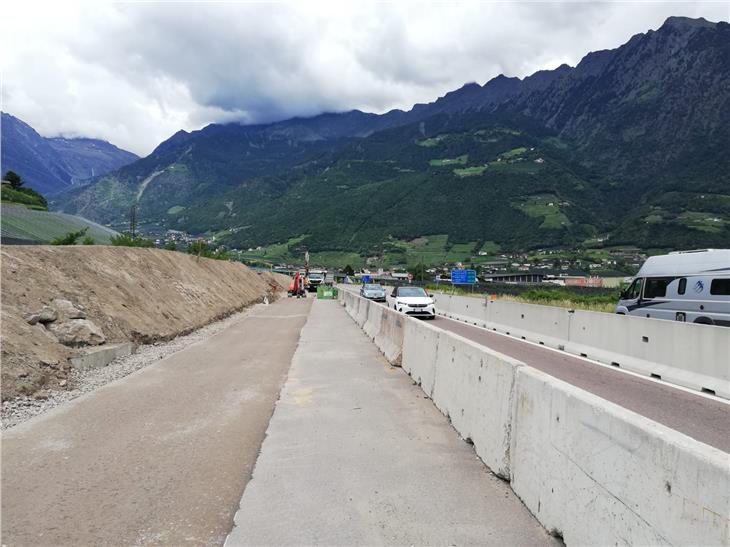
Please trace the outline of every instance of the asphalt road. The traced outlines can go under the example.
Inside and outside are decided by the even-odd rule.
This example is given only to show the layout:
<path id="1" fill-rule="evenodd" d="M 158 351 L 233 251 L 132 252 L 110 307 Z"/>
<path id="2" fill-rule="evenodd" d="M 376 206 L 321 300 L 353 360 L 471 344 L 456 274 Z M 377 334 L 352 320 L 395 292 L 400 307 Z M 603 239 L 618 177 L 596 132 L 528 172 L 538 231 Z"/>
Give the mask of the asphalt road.
<path id="1" fill-rule="evenodd" d="M 366 335 L 360 330 L 337 301 L 314 301 L 252 477 L 245 491 L 227 546 L 252 545 L 561 545 L 560 540 L 550 537 L 511 490 L 509 484 L 492 475 L 417 385 L 398 368 L 391 367 Z"/>
<path id="2" fill-rule="evenodd" d="M 3 433 L 2 446 L 2 545 L 126 545 L 149 544 L 182 545 L 221 545 L 233 524 L 233 518 L 255 462 L 278 395 L 284 381 L 312 300 L 283 299 L 242 319 L 220 333 L 137 372 Z"/>
<path id="3" fill-rule="evenodd" d="M 448 318 L 438 317 L 431 323 L 436 327 L 452 332 L 511 357 L 555 377 L 662 424 L 704 443 L 730 453 L 730 405 L 664 384 L 614 370 L 568 354 L 555 351 Z"/>

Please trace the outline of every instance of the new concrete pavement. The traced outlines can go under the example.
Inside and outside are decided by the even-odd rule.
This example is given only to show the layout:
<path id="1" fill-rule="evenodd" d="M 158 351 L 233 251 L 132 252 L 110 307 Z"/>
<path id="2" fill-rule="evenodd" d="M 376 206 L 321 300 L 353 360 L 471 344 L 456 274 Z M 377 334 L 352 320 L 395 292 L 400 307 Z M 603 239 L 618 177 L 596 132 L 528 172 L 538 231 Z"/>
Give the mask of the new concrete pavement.
<path id="1" fill-rule="evenodd" d="M 315 301 L 304 329 L 285 385 L 271 421 L 252 478 L 245 490 L 227 545 L 543 545 L 560 542 L 547 534 L 506 484 L 491 474 L 435 407 L 400 369 L 392 368 L 336 301 Z"/>
<path id="2" fill-rule="evenodd" d="M 312 300 L 286 299 L 259 309 L 211 338 L 3 433 L 2 452 L 2 545 L 92 545 L 181 544 L 220 545 L 232 527 L 234 514 L 253 467 Z"/>

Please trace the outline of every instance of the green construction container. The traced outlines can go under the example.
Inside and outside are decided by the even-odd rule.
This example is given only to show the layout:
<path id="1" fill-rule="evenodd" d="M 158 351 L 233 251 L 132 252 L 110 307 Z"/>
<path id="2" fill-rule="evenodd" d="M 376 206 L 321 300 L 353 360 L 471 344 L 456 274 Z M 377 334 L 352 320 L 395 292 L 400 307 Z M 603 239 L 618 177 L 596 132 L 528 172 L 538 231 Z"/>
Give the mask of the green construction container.
<path id="1" fill-rule="evenodd" d="M 337 299 L 337 288 L 329 286 L 323 286 L 321 285 L 317 287 L 317 299 Z"/>

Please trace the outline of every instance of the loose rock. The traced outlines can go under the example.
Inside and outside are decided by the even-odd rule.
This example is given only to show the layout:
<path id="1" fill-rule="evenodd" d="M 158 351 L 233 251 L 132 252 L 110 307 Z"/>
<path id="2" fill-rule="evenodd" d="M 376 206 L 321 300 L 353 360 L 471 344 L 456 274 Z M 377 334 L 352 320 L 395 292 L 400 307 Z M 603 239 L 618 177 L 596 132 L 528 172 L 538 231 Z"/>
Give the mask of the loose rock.
<path id="1" fill-rule="evenodd" d="M 86 319 L 73 319 L 60 323 L 57 322 L 50 325 L 50 330 L 62 344 L 69 346 L 75 347 L 87 345 L 99 345 L 104 343 L 106 339 L 101 329 L 94 323 Z"/>
<path id="2" fill-rule="evenodd" d="M 52 306 L 58 314 L 58 319 L 62 321 L 74 319 L 86 319 L 86 313 L 78 308 L 71 302 L 69 300 L 57 298 L 53 300 L 51 304 Z"/>
<path id="3" fill-rule="evenodd" d="M 44 306 L 42 310 L 38 313 L 39 319 L 38 317 L 38 322 L 44 324 L 52 322 L 58 320 L 58 314 L 55 309 L 48 306 Z"/>

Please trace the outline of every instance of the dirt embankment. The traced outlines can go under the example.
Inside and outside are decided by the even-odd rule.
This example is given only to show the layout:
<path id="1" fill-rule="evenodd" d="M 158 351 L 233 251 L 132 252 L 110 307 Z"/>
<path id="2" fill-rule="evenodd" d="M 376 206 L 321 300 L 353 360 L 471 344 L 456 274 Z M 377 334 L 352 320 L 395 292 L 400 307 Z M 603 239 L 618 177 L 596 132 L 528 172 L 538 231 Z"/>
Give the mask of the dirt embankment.
<path id="1" fill-rule="evenodd" d="M 172 339 L 262 300 L 267 295 L 271 300 L 277 292 L 286 289 L 287 278 L 276 274 L 258 273 L 240 264 L 195 257 L 177 252 L 149 249 L 96 246 L 61 247 L 43 246 L 3 246 L 2 252 L 2 400 L 24 395 L 42 395 L 46 388 L 58 389 L 67 386 L 69 358 L 85 350 L 84 334 L 90 344 L 130 341 L 144 343 Z M 94 334 L 95 327 L 102 335 Z"/>

